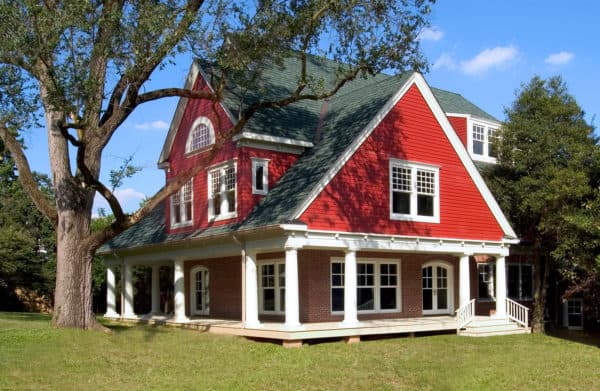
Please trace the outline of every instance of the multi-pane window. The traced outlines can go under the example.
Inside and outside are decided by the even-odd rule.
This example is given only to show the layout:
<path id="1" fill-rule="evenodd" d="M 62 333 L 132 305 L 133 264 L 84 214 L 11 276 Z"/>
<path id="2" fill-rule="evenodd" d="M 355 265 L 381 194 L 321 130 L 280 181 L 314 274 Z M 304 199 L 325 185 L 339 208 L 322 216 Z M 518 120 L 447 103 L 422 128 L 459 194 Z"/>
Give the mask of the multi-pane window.
<path id="1" fill-rule="evenodd" d="M 220 219 L 235 217 L 236 213 L 236 167 L 234 162 L 209 171 L 209 218 Z"/>
<path id="2" fill-rule="evenodd" d="M 285 311 L 285 263 L 281 262 L 262 264 L 260 267 L 260 291 L 261 295 L 260 299 L 261 307 L 261 312 L 270 312 L 281 313 Z"/>
<path id="3" fill-rule="evenodd" d="M 175 193 L 171 197 L 171 225 L 174 227 L 191 224 L 193 219 L 193 200 L 192 179 L 186 183 Z"/>
<path id="4" fill-rule="evenodd" d="M 529 264 L 507 264 L 507 294 L 509 298 L 517 300 L 525 300 L 533 298 L 533 266 Z"/>
<path id="5" fill-rule="evenodd" d="M 268 193 L 268 160 L 263 159 L 253 158 L 252 161 L 252 193 L 257 194 L 264 195 Z"/>
<path id="6" fill-rule="evenodd" d="M 479 123 L 475 123 L 472 125 L 471 136 L 471 143 L 470 148 L 474 159 L 494 162 L 497 155 L 497 150 L 496 143 L 498 136 L 496 127 Z"/>
<path id="7" fill-rule="evenodd" d="M 435 222 L 439 221 L 439 169 L 436 167 L 403 162 L 399 161 L 390 161 L 390 196 L 391 218 L 419 221 Z"/>
<path id="8" fill-rule="evenodd" d="M 187 142 L 186 147 L 186 153 L 190 153 L 195 151 L 200 150 L 214 143 L 214 133 L 211 122 L 207 117 L 201 117 L 196 120 L 192 126 Z"/>
<path id="9" fill-rule="evenodd" d="M 396 262 L 372 261 L 370 262 L 357 262 L 357 310 L 366 312 L 392 310 L 400 310 L 399 289 L 399 264 Z M 344 310 L 344 280 L 345 266 L 343 262 L 331 262 L 331 308 L 332 312 L 340 312 Z"/>
<path id="10" fill-rule="evenodd" d="M 484 264 L 478 264 L 478 298 L 480 299 L 495 300 L 495 264 L 489 263 Z"/>

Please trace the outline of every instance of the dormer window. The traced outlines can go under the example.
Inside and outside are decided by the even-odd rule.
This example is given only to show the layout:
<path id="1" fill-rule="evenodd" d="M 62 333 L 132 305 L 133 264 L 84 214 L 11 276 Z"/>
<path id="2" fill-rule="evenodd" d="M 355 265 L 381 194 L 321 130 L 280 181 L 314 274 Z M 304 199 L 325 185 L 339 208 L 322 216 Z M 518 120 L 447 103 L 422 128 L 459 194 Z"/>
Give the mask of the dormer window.
<path id="1" fill-rule="evenodd" d="M 193 220 L 193 200 L 192 179 L 191 179 L 180 188 L 179 190 L 171 196 L 171 226 L 175 228 L 183 226 L 191 225 Z"/>
<path id="2" fill-rule="evenodd" d="M 495 145 L 495 142 L 497 138 L 497 126 L 477 122 L 473 122 L 469 136 L 469 150 L 473 159 L 483 161 L 494 163 L 496 162 L 497 152 Z"/>
<path id="3" fill-rule="evenodd" d="M 256 158 L 252 158 L 252 194 L 265 195 L 268 193 L 268 160 Z"/>
<path id="4" fill-rule="evenodd" d="M 229 162 L 209 171 L 208 176 L 208 195 L 209 219 L 214 220 L 220 220 L 237 217 L 236 198 L 236 166 L 235 162 Z"/>
<path id="5" fill-rule="evenodd" d="M 199 117 L 193 124 L 190 131 L 186 145 L 186 153 L 192 153 L 206 148 L 214 143 L 215 136 L 214 135 L 214 130 L 211 121 L 206 117 Z"/>

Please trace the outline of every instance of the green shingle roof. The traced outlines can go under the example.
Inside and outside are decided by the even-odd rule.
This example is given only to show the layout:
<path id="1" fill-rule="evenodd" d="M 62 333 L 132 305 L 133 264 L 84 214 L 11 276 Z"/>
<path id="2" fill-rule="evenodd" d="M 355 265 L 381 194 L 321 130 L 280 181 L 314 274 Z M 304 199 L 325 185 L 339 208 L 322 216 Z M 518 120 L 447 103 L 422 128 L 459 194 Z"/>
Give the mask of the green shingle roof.
<path id="1" fill-rule="evenodd" d="M 264 110 L 256 113 L 243 129 L 255 133 L 313 142 L 315 146 L 307 150 L 242 222 L 183 234 L 166 234 L 165 203 L 161 204 L 134 226 L 119 235 L 100 248 L 100 252 L 108 253 L 113 250 L 188 240 L 288 222 L 297 210 L 332 166 L 385 104 L 401 87 L 411 75 L 393 76 L 381 74 L 368 78 L 360 77 L 344 86 L 336 95 L 329 99 L 319 131 L 319 140 L 315 140 L 323 105 L 322 101 L 303 101 L 278 109 Z M 295 87 L 300 64 L 297 58 L 288 58 L 282 66 L 274 65 L 267 68 L 256 91 L 242 91 L 235 86 L 229 86 L 224 97 L 224 104 L 235 116 L 246 107 L 240 101 L 250 104 L 258 98 L 276 99 L 285 96 Z M 438 89 L 431 89 L 445 112 L 468 114 L 484 119 L 497 120 L 458 94 Z M 313 78 L 329 85 L 333 82 L 337 65 L 328 60 L 310 58 L 307 71 Z"/>
<path id="2" fill-rule="evenodd" d="M 469 101 L 459 94 L 435 88 L 432 87 L 431 90 L 445 113 L 465 114 L 469 114 L 476 117 L 493 121 L 498 121 L 497 119 Z"/>

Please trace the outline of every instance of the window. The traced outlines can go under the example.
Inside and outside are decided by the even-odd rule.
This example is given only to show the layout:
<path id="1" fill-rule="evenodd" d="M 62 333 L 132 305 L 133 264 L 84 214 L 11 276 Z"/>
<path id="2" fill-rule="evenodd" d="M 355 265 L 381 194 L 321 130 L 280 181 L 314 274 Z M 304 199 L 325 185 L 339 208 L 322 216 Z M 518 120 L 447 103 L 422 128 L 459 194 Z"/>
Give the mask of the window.
<path id="1" fill-rule="evenodd" d="M 478 298 L 488 300 L 495 300 L 495 264 L 478 264 Z"/>
<path id="2" fill-rule="evenodd" d="M 404 161 L 391 160 L 390 165 L 390 206 L 392 219 L 428 222 L 439 222 L 439 167 L 403 162 Z"/>
<path id="3" fill-rule="evenodd" d="M 208 180 L 209 185 L 208 187 L 209 219 L 214 219 L 219 220 L 236 217 L 236 167 L 235 163 L 229 163 L 218 168 L 213 169 L 209 171 Z"/>
<path id="4" fill-rule="evenodd" d="M 275 262 L 275 263 L 260 264 L 260 308 L 262 313 L 283 313 L 285 310 L 285 262 Z"/>
<path id="5" fill-rule="evenodd" d="M 583 303 L 582 299 L 578 298 L 574 298 L 565 300 L 563 310 L 563 325 L 571 329 L 583 329 Z"/>
<path id="6" fill-rule="evenodd" d="M 186 153 L 191 153 L 202 149 L 214 143 L 214 132 L 211 121 L 205 117 L 199 117 L 193 124 L 190 131 L 186 145 Z"/>
<path id="7" fill-rule="evenodd" d="M 255 194 L 264 195 L 268 193 L 268 160 L 255 158 L 252 158 L 252 193 Z"/>
<path id="8" fill-rule="evenodd" d="M 495 143 L 498 139 L 497 132 L 497 127 L 480 123 L 473 123 L 470 138 L 470 150 L 472 155 L 475 160 L 479 160 L 491 162 L 495 162 L 495 158 L 497 157 L 497 149 Z"/>
<path id="9" fill-rule="evenodd" d="M 357 308 L 358 312 L 400 311 L 399 263 L 375 260 L 370 260 L 367 262 L 357 262 Z M 343 262 L 337 261 L 331 262 L 331 308 L 332 312 L 339 312 L 344 311 L 344 280 L 345 266 Z"/>
<path id="10" fill-rule="evenodd" d="M 171 226 L 174 227 L 183 226 L 192 224 L 193 216 L 193 200 L 192 179 L 186 183 L 175 193 L 171 197 Z"/>
<path id="11" fill-rule="evenodd" d="M 533 298 L 533 266 L 529 264 L 507 264 L 507 294 L 509 298 L 517 300 L 527 300 Z"/>

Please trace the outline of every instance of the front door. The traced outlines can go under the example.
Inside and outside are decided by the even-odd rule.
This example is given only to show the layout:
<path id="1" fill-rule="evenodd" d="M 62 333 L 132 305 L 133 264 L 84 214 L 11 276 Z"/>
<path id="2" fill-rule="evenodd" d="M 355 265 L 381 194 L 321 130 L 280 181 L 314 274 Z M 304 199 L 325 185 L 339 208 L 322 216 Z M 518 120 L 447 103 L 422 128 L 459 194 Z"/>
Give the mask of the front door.
<path id="1" fill-rule="evenodd" d="M 423 265 L 422 272 L 422 306 L 424 315 L 439 314 L 451 314 L 453 310 L 453 301 L 452 276 L 450 267 L 446 265 L 438 263 Z"/>
<path id="2" fill-rule="evenodd" d="M 194 267 L 191 272 L 192 279 L 191 280 L 191 298 L 190 302 L 191 306 L 191 315 L 209 315 L 209 271 L 204 267 Z"/>

